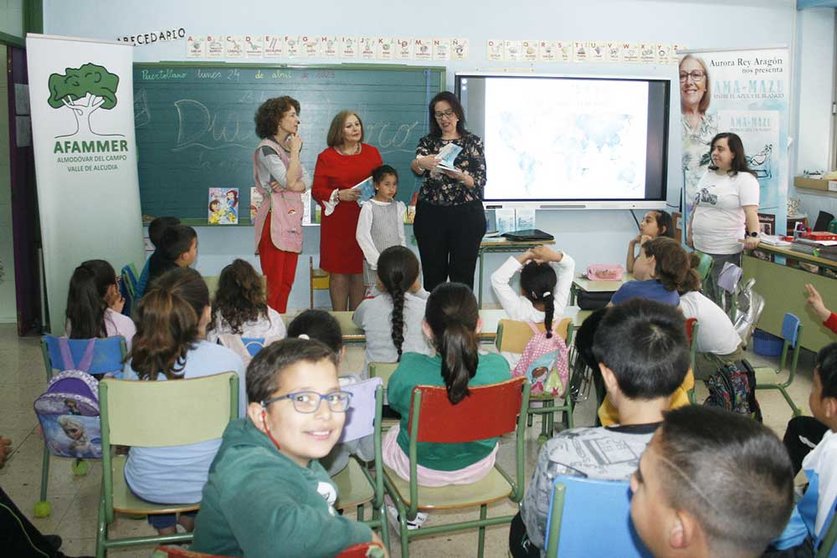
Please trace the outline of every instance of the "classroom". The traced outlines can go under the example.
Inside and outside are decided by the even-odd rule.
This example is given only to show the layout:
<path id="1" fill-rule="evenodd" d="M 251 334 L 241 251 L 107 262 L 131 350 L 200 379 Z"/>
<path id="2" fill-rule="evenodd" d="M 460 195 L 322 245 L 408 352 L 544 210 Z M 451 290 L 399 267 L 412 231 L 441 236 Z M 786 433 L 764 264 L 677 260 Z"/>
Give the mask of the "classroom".
<path id="1" fill-rule="evenodd" d="M 574 262 L 574 280 L 559 313 L 577 330 L 590 311 L 579 308 L 579 297 L 614 292 L 622 283 L 588 281 L 577 277 L 591 267 L 625 265 L 625 248 L 632 245 L 646 211 L 657 209 L 676 215 L 677 240 L 686 246 L 690 198 L 681 112 L 681 87 L 697 80 L 679 65 L 687 52 L 711 61 L 715 110 L 727 109 L 717 130 L 757 130 L 764 150 L 746 149 L 763 191 L 756 228 L 772 235 L 792 235 L 797 224 L 826 231 L 837 213 L 837 180 L 825 174 L 837 168 L 834 107 L 837 76 L 837 0 L 570 0 L 463 3 L 429 0 L 419 5 L 371 0 L 348 4 L 331 0 L 286 6 L 259 0 L 233 4 L 213 1 L 0 0 L 0 207 L 0 409 L 0 438 L 11 438 L 9 462 L 0 469 L 0 485 L 42 533 L 61 535 L 66 555 L 95 555 L 101 461 L 89 459 L 89 473 L 77 476 L 73 459 L 53 459 L 49 474 L 51 515 L 35 518 L 44 443 L 31 404 L 45 389 L 39 335 L 65 335 L 68 279 L 81 261 L 102 257 L 124 281 L 123 265 L 139 274 L 153 250 L 148 225 L 154 217 L 175 216 L 196 233 L 196 269 L 214 296 L 222 270 L 239 258 L 260 272 L 265 261 L 255 254 L 251 191 L 257 137 L 252 109 L 271 97 L 299 96 L 299 161 L 310 186 L 335 113 L 356 110 L 367 143 L 398 171 L 396 200 L 405 204 L 404 245 L 419 258 L 420 235 L 409 216 L 425 178 L 414 148 L 428 130 L 427 100 L 440 91 L 461 92 L 463 75 L 474 99 L 478 76 L 529 78 L 635 79 L 669 88 L 658 129 L 665 146 L 656 168 L 665 194 L 608 204 L 584 199 L 553 203 L 535 195 L 536 203 L 482 203 L 488 232 L 498 230 L 512 207 L 555 240 L 549 247 Z M 837 307 L 837 265 L 832 256 L 792 253 L 788 243 L 764 243 L 741 258 L 742 285 L 755 278 L 753 290 L 764 298 L 756 335 L 781 346 L 787 312 L 798 317 L 801 345 L 793 352 L 796 377 L 787 390 L 795 408 L 808 415 L 817 352 L 836 340 L 808 301 L 805 284 L 813 284 L 830 310 Z M 55 129 L 39 130 L 33 57 L 64 59 L 51 39 L 112 43 L 127 55 L 133 90 L 104 101 L 109 114 L 71 118 L 59 94 L 48 106 L 65 110 Z M 284 283 L 291 285 L 281 306 L 284 326 L 308 307 L 332 310 L 342 329 L 346 355 L 340 373 L 366 369 L 366 336 L 352 320 L 355 282 L 339 292 L 348 307 L 333 302 L 338 273 L 322 289 L 323 222 L 330 210 L 306 197 L 298 257 Z M 498 322 L 509 315 L 491 277 L 513 257 L 538 244 L 497 245 L 486 237 L 465 281 L 476 297 L 482 330 L 477 337 L 483 351 L 498 352 Z M 416 556 L 477 554 L 474 530 L 450 535 L 429 534 L 408 543 Z M 791 414 L 781 392 L 765 389 L 758 392 L 765 424 L 781 438 Z M 468 129 L 485 140 L 524 144 L 526 130 L 494 128 L 474 118 L 473 105 L 463 102 Z M 541 416 L 526 430 L 525 461 L 526 486 L 538 460 Z M 486 530 L 484 555 L 505 557 L 509 551 L 507 524 Z M 574 408 L 575 427 L 597 425 L 595 397 Z M 113 531 L 120 536 L 147 536 L 154 532 L 144 521 L 123 520 Z M 497 106 L 537 119 L 538 110 L 510 95 Z M 750 345 L 744 354 L 757 367 L 776 367 L 780 358 L 756 353 Z M 516 450 L 512 438 L 501 440 L 498 461 L 511 467 Z M 270 54 L 268 44 L 251 45 L 250 37 L 281 37 L 283 51 Z M 148 556 L 154 545 L 135 548 L 110 548 L 112 556 Z M 749 85 L 717 77 L 740 67 L 752 76 Z M 490 506 L 488 516 L 515 513 L 519 505 L 507 502 Z M 108 129 L 115 114 L 128 119 L 130 131 Z M 621 56 L 592 55 L 592 49 L 616 44 Z M 722 104 L 751 94 L 768 104 Z M 236 223 L 215 210 L 226 207 L 235 197 Z M 45 157 L 60 168 L 63 175 L 42 174 Z M 456 178 L 467 187 L 478 175 L 473 167 Z M 390 556 L 402 555 L 395 532 L 391 530 Z M 776 162 L 766 175 L 759 174 L 761 156 Z M 708 389 L 698 380 L 695 391 L 698 403 L 706 399 Z M 476 518 L 475 514 L 442 513 L 454 520 Z M 488 156 L 488 177 L 501 175 Z M 46 37 L 28 45 L 27 33 Z M 420 257 L 427 287 L 428 261 Z M 70 62 L 53 70 L 70 74 Z M 226 45 L 241 40 L 244 51 Z"/>

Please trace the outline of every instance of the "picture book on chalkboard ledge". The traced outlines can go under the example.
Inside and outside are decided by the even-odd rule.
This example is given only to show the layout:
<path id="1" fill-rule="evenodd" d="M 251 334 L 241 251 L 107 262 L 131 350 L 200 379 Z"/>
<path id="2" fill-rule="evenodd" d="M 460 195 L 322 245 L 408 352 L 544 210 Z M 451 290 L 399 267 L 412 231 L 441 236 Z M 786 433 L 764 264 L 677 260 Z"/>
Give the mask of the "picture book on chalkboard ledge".
<path id="1" fill-rule="evenodd" d="M 256 187 L 250 187 L 250 206 L 249 204 L 250 219 L 251 223 L 255 223 L 256 216 L 259 208 L 263 202 L 263 196 Z"/>
<path id="2" fill-rule="evenodd" d="M 208 199 L 208 223 L 211 225 L 223 225 L 238 224 L 239 198 L 239 188 L 227 188 L 213 187 L 209 188 Z"/>

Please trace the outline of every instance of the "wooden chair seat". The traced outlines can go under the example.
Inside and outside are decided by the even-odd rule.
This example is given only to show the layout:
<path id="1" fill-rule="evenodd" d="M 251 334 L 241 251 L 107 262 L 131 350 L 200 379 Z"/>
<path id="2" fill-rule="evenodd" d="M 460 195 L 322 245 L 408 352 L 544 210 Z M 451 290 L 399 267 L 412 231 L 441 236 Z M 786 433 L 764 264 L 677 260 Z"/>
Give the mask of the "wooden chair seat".
<path id="1" fill-rule="evenodd" d="M 190 512 L 199 510 L 199 503 L 187 504 L 154 504 L 141 499 L 134 495 L 128 486 L 124 476 L 124 467 L 127 459 L 127 455 L 116 455 L 112 460 L 113 482 L 113 511 L 121 513 L 135 515 L 147 515 Z"/>
<path id="2" fill-rule="evenodd" d="M 335 505 L 336 509 L 348 509 L 372 501 L 376 495 L 373 487 L 369 482 L 367 477 L 364 473 L 360 464 L 354 459 L 349 459 L 348 464 L 345 468 L 336 475 L 331 478 L 337 487 L 338 499 Z"/>
<path id="3" fill-rule="evenodd" d="M 502 474 L 494 467 L 485 478 L 472 484 L 462 485 L 449 485 L 435 488 L 418 486 L 418 510 L 422 511 L 443 510 L 473 507 L 498 501 L 511 497 L 513 488 Z M 402 479 L 391 469 L 385 466 L 384 473 L 390 486 L 394 488 L 407 506 L 411 505 L 410 496 L 410 482 Z"/>

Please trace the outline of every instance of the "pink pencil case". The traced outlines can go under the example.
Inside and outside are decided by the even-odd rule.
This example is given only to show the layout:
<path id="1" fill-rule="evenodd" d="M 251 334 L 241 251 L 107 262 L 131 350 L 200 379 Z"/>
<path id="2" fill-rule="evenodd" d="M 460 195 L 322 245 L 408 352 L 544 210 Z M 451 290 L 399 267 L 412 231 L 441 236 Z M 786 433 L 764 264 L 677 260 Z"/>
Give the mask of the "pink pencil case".
<path id="1" fill-rule="evenodd" d="M 588 279 L 595 280 L 622 280 L 625 271 L 622 265 L 616 264 L 592 264 L 587 267 L 586 275 Z"/>

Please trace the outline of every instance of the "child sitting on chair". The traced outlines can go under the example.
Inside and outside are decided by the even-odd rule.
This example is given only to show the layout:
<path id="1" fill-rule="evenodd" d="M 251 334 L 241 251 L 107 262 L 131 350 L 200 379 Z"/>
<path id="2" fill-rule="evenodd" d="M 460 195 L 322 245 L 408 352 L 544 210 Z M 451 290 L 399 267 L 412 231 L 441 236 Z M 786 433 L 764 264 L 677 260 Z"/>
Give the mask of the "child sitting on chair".
<path id="1" fill-rule="evenodd" d="M 831 343 L 817 353 L 809 402 L 813 417 L 795 417 L 789 422 L 784 439 L 796 474 L 799 461 L 809 483 L 806 492 L 795 508 L 793 518 L 774 546 L 779 549 L 794 547 L 810 548 L 811 542 L 816 550 L 823 538 L 835 512 L 835 500 L 837 496 L 837 343 Z M 813 449 L 805 446 L 812 443 L 817 443 Z M 802 555 L 798 551 L 795 556 Z"/>
<path id="2" fill-rule="evenodd" d="M 204 488 L 192 550 L 225 556 L 272 557 L 280 555 L 287 557 L 333 556 L 353 544 L 380 540 L 367 526 L 339 515 L 335 512 L 336 488 L 317 460 L 328 453 L 340 437 L 350 402 L 350 394 L 341 390 L 337 378 L 337 355 L 317 340 L 285 339 L 266 347 L 254 357 L 247 369 L 247 417 L 230 422 L 224 434 L 222 444 L 211 467 L 208 481 Z"/>
<path id="3" fill-rule="evenodd" d="M 547 442 L 541 450 L 531 482 L 527 488 L 520 512 L 512 521 L 509 539 L 510 550 L 514 557 L 538 557 L 544 548 L 547 522 L 554 479 L 559 475 L 575 475 L 598 479 L 627 480 L 635 469 L 642 453 L 662 419 L 663 412 L 668 410 L 672 394 L 683 381 L 689 367 L 689 349 L 686 341 L 684 320 L 677 308 L 656 302 L 636 299 L 607 310 L 603 315 L 595 335 L 593 351 L 607 390 L 619 412 L 620 424 L 609 427 L 577 428 L 562 432 Z"/>
<path id="4" fill-rule="evenodd" d="M 641 298 L 658 301 L 676 306 L 679 302 L 678 290 L 685 280 L 690 267 L 688 256 L 678 242 L 670 238 L 664 237 L 658 237 L 644 243 L 634 264 L 633 273 L 635 280 L 624 283 L 614 294 L 609 303 L 615 305 L 634 298 Z"/>
<path id="5" fill-rule="evenodd" d="M 543 323 L 546 329 L 551 332 L 566 307 L 575 269 L 574 260 L 566 253 L 555 251 L 546 246 L 537 246 L 516 257 L 510 256 L 503 265 L 491 275 L 492 287 L 505 313 L 513 320 L 525 321 L 539 324 Z M 510 284 L 512 277 L 520 271 L 520 294 L 515 293 Z M 520 354 L 504 353 L 512 368 L 518 363 Z"/>
<path id="6" fill-rule="evenodd" d="M 789 459 L 779 439 L 768 428 L 749 418 L 717 408 L 692 405 L 668 412 L 642 457 L 639 466 L 631 479 L 631 517 L 639 535 L 655 557 L 759 557 L 771 539 L 783 529 L 793 506 L 793 476 Z"/>
<path id="7" fill-rule="evenodd" d="M 257 338 L 263 340 L 262 344 L 266 345 L 286 337 L 286 328 L 278 312 L 267 305 L 264 286 L 261 277 L 249 263 L 241 259 L 235 259 L 232 263 L 224 267 L 219 277 L 218 285 L 212 305 L 212 319 L 207 331 L 207 340 L 211 342 L 220 341 L 224 345 L 235 350 L 236 338 Z M 244 361 L 249 362 L 248 354 Z"/>

